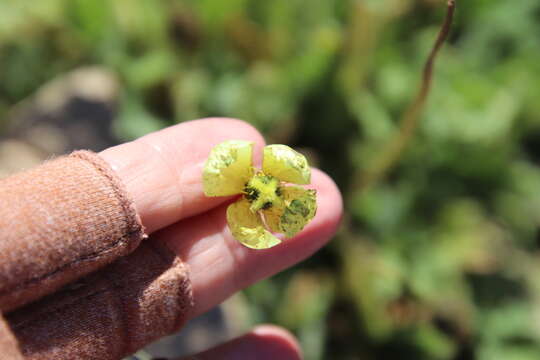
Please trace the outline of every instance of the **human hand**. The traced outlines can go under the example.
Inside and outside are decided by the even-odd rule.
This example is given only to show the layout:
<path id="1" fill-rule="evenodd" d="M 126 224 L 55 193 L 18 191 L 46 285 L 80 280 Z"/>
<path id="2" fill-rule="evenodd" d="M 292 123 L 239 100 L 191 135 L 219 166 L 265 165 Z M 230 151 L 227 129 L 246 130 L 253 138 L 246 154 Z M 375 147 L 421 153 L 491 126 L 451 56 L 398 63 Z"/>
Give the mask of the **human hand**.
<path id="1" fill-rule="evenodd" d="M 227 226 L 225 212 L 229 198 L 209 198 L 204 195 L 202 187 L 202 169 L 212 147 L 226 140 L 235 139 L 255 141 L 255 164 L 260 162 L 264 139 L 253 127 L 239 120 L 217 118 L 187 122 L 153 133 L 131 142 L 107 149 L 100 154 L 113 168 L 123 181 L 134 202 L 147 233 L 151 234 L 149 241 L 162 241 L 190 266 L 190 275 L 195 305 L 187 315 L 188 319 L 195 318 L 221 302 L 234 293 L 260 280 L 270 276 L 308 257 L 325 244 L 335 232 L 342 214 L 342 201 L 340 193 L 333 181 L 325 174 L 317 169 L 313 170 L 311 187 L 317 189 L 318 213 L 308 226 L 298 235 L 273 248 L 265 250 L 253 250 L 245 247 L 232 237 Z M 196 359 L 263 359 L 267 358 L 300 359 L 300 350 L 293 337 L 283 330 L 272 326 L 263 326 L 240 338 L 197 356 Z"/>

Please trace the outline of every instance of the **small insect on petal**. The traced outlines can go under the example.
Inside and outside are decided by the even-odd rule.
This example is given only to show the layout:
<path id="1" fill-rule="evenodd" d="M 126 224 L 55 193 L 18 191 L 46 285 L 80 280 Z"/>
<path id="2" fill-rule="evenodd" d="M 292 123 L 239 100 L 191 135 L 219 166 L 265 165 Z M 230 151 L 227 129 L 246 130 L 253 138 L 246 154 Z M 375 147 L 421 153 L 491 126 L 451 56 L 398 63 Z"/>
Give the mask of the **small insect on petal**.
<path id="1" fill-rule="evenodd" d="M 253 213 L 250 209 L 250 204 L 248 200 L 244 199 L 240 199 L 240 200 L 230 205 L 227 209 L 227 220 L 233 237 L 247 247 L 254 249 L 266 249 L 278 245 L 281 241 L 264 228 L 264 224 L 257 213 Z"/>
<path id="2" fill-rule="evenodd" d="M 317 208 L 316 195 L 316 191 L 311 189 L 307 190 L 303 188 L 295 186 L 289 186 L 282 188 L 283 196 L 286 205 L 279 219 L 279 232 L 283 233 L 288 237 L 292 237 L 298 233 L 312 220 L 316 213 Z M 273 222 L 272 227 L 275 227 L 275 220 L 268 221 L 267 217 L 267 223 Z"/>
<path id="3" fill-rule="evenodd" d="M 252 162 L 253 142 L 238 140 L 226 141 L 214 147 L 209 156 L 204 167 L 203 174 L 203 188 L 206 196 L 227 196 L 241 193 L 245 185 L 253 175 L 254 171 L 252 167 Z"/>
<path id="4" fill-rule="evenodd" d="M 306 158 L 301 154 L 285 145 L 276 144 L 274 145 L 269 145 L 264 148 L 263 163 L 263 171 L 264 173 L 275 177 L 282 181 L 297 184 L 310 184 L 311 171 Z"/>

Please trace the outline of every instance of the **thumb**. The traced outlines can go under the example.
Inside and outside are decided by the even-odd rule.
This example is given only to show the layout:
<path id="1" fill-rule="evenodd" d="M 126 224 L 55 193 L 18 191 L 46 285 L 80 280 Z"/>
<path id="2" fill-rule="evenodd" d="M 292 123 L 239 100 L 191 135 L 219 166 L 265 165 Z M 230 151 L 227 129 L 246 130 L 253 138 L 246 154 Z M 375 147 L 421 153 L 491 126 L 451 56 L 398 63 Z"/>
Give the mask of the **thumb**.
<path id="1" fill-rule="evenodd" d="M 263 360 L 272 360 L 276 359 L 285 360 L 302 360 L 301 350 L 295 337 L 284 329 L 273 325 L 262 325 L 255 328 L 248 333 L 242 336 L 198 354 L 176 360 L 250 360 L 254 359 Z"/>

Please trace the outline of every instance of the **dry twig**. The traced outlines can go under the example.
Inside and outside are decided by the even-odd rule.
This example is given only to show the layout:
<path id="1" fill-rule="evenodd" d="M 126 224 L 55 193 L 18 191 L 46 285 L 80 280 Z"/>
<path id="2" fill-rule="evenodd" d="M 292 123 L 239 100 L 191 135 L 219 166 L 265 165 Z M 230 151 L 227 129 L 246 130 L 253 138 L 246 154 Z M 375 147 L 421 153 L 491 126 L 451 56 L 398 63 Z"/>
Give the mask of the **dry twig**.
<path id="1" fill-rule="evenodd" d="M 378 181 L 398 161 L 401 154 L 419 126 L 419 120 L 430 91 L 433 75 L 433 71 L 436 58 L 439 52 L 449 35 L 453 21 L 456 5 L 456 0 L 448 0 L 448 4 L 447 13 L 436 41 L 426 62 L 424 67 L 420 90 L 414 100 L 405 112 L 400 121 L 400 125 L 399 130 L 391 140 L 389 144 L 375 163 L 375 165 L 364 177 L 360 182 L 360 191 L 365 190 Z"/>

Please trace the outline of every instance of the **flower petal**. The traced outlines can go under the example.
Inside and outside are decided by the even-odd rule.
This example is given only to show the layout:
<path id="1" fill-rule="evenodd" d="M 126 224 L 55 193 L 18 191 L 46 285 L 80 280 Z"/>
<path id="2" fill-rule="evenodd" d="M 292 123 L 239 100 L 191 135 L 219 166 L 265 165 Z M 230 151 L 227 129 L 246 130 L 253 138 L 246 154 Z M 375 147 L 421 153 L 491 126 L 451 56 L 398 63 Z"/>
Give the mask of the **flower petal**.
<path id="1" fill-rule="evenodd" d="M 285 209 L 285 203 L 281 202 L 280 204 L 276 204 L 269 209 L 265 210 L 262 210 L 267 227 L 273 232 L 278 233 L 283 233 L 283 232 L 280 226 L 280 220 L 283 213 Z"/>
<path id="2" fill-rule="evenodd" d="M 279 232 L 283 233 L 288 237 L 292 237 L 302 230 L 311 220 L 315 216 L 317 208 L 316 195 L 316 191 L 311 189 L 307 190 L 303 188 L 295 186 L 282 187 L 282 192 L 286 205 L 279 219 Z M 275 226 L 273 219 L 269 221 L 267 217 L 267 222 L 272 222 L 272 227 Z"/>
<path id="3" fill-rule="evenodd" d="M 205 195 L 210 196 L 224 196 L 238 194 L 242 192 L 245 185 L 253 175 L 252 160 L 253 142 L 237 140 L 226 141 L 214 147 L 211 152 L 206 162 L 203 172 L 203 187 Z"/>
<path id="4" fill-rule="evenodd" d="M 281 241 L 264 228 L 264 224 L 257 213 L 253 213 L 249 208 L 250 204 L 248 200 L 242 198 L 238 201 L 230 205 L 227 209 L 227 220 L 232 234 L 239 242 L 248 247 L 254 249 L 267 249 L 279 244 Z"/>
<path id="5" fill-rule="evenodd" d="M 311 171 L 306 158 L 301 154 L 285 145 L 275 144 L 277 145 L 269 145 L 264 148 L 263 163 L 263 171 L 264 173 L 275 177 L 282 181 L 298 184 L 310 184 Z"/>

